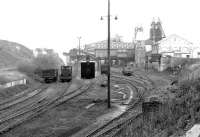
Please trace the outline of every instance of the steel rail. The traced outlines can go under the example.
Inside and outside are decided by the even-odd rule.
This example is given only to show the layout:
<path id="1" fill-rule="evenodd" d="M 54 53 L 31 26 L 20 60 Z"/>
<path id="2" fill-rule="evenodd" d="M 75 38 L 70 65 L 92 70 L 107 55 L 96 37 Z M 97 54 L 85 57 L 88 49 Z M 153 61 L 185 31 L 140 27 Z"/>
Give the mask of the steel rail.
<path id="1" fill-rule="evenodd" d="M 78 96 L 89 90 L 90 86 L 91 88 L 93 84 L 93 82 L 88 83 L 90 84 L 85 84 L 80 87 L 79 88 L 72 91 L 68 93 L 62 92 L 63 93 L 57 96 L 53 99 L 52 100 L 48 100 L 45 98 L 41 99 L 38 104 L 40 105 L 38 105 L 36 104 L 32 106 L 32 108 L 26 110 L 26 109 L 21 112 L 16 113 L 11 116 L 4 119 L 1 119 L 0 132 L 0 134 L 22 123 L 27 120 L 32 118 L 50 109 L 51 108 L 56 106 L 64 102 L 68 101 L 73 98 Z M 63 90 L 66 91 L 67 89 Z"/>
<path id="2" fill-rule="evenodd" d="M 136 99 L 136 101 L 131 104 L 126 111 L 117 117 L 107 122 L 107 123 L 100 127 L 90 132 L 86 137 L 103 137 L 107 135 L 112 132 L 112 131 L 116 129 L 120 129 L 131 122 L 139 117 L 141 117 L 142 113 L 141 109 L 141 105 L 142 101 L 140 99 Z M 136 93 L 140 92 L 141 87 L 142 85 L 143 90 L 146 90 L 145 86 L 140 83 L 138 88 L 138 84 L 136 87 L 135 83 L 139 84 L 133 80 L 135 79 L 131 79 L 120 75 L 112 75 L 112 80 L 116 80 L 119 79 L 119 82 L 125 82 L 132 86 L 134 88 L 135 88 Z M 139 111 L 136 110 L 137 107 L 139 107 Z"/>
<path id="3" fill-rule="evenodd" d="M 0 112 L 5 109 L 12 107 L 12 106 L 25 101 L 26 100 L 27 100 L 39 94 L 43 91 L 45 91 L 43 90 L 49 87 L 46 85 L 42 85 L 40 86 L 36 89 L 35 87 L 34 89 L 30 91 L 30 90 L 27 92 L 23 94 L 19 94 L 21 95 L 16 97 L 17 98 L 12 98 L 5 101 L 0 104 Z"/>

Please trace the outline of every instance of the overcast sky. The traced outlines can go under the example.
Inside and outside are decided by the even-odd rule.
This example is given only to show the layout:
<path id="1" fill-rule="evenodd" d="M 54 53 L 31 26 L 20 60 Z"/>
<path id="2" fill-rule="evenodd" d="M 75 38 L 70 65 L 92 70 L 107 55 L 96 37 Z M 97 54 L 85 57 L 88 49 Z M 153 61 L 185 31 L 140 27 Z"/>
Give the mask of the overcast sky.
<path id="1" fill-rule="evenodd" d="M 107 38 L 107 24 L 106 20 L 100 20 L 100 16 L 106 16 L 107 12 L 107 0 L 0 0 L 0 39 L 12 41 L 20 43 L 32 49 L 39 47 L 46 48 L 52 48 L 60 52 L 67 51 L 72 48 L 78 47 L 78 36 L 82 36 L 81 45 L 98 41 L 103 40 Z M 149 35 L 149 28 L 153 17 L 160 17 L 166 36 L 172 34 L 176 34 L 190 41 L 195 43 L 200 41 L 200 18 L 199 20 L 200 7 L 199 0 L 111 0 L 111 15 L 118 15 L 118 20 L 111 19 L 111 32 L 113 37 L 116 34 L 121 35 L 124 41 L 132 41 L 135 26 L 140 25 L 144 26 L 144 31 L 147 36 Z"/>

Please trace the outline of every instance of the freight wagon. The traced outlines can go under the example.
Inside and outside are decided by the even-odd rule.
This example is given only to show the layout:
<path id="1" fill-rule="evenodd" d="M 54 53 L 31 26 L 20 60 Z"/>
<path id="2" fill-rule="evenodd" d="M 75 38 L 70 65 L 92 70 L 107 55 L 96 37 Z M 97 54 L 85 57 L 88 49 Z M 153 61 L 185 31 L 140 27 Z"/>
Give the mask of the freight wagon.
<path id="1" fill-rule="evenodd" d="M 45 82 L 51 82 L 49 81 L 56 82 L 58 78 L 58 69 L 44 69 L 46 70 L 42 70 L 41 73 L 41 78 L 43 78 Z"/>
<path id="2" fill-rule="evenodd" d="M 81 62 L 81 78 L 84 79 L 90 79 L 95 78 L 95 62 L 85 61 L 87 62 Z"/>

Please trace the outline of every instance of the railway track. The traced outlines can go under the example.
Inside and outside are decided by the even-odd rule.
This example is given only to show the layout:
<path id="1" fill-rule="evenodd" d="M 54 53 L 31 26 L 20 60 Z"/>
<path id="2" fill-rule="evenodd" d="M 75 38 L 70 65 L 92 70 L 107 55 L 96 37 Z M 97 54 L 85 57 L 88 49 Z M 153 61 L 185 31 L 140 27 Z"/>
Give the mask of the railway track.
<path id="1" fill-rule="evenodd" d="M 11 97 L 4 99 L 0 101 L 0 105 L 2 105 L 12 101 L 19 98 L 25 94 L 29 92 L 30 92 L 30 88 L 29 88 L 25 90 L 19 93 L 18 93 L 15 95 Z"/>
<path id="2" fill-rule="evenodd" d="M 22 96 L 22 97 L 17 99 L 19 100 L 15 102 L 12 102 L 2 103 L 3 107 L 0 108 L 4 109 L 4 110 L 1 111 L 4 112 L 0 114 L 0 134 L 7 131 L 12 128 L 26 121 L 27 120 L 32 118 L 46 111 L 50 108 L 55 106 L 63 102 L 63 101 L 67 101 L 67 100 L 79 95 L 80 94 L 85 91 L 89 88 L 89 84 L 87 84 L 69 93 L 65 93 L 69 86 L 68 86 L 61 92 L 53 98 L 51 99 L 47 98 L 43 96 L 36 98 L 32 98 L 32 101 L 31 99 L 26 97 L 27 96 Z M 36 95 L 39 95 L 39 91 L 36 93 L 32 96 L 30 97 L 36 97 Z M 67 97 L 68 98 L 64 100 L 61 99 L 65 97 Z M 5 108 L 11 108 L 6 110 L 5 111 Z M 42 90 L 40 91 L 41 93 L 42 91 Z M 24 103 L 26 102 L 27 104 Z"/>
<path id="3" fill-rule="evenodd" d="M 154 81 L 149 78 L 145 72 L 142 72 L 142 75 L 141 72 L 135 71 L 133 71 L 132 75 L 127 77 L 128 78 L 135 79 L 135 81 L 139 82 L 137 83 L 144 82 L 146 84 L 150 85 L 154 87 L 155 87 L 155 85 Z M 121 75 L 123 74 L 119 71 L 115 71 L 117 70 L 113 71 L 112 72 L 113 75 L 117 75 L 121 74 Z"/>
<path id="4" fill-rule="evenodd" d="M 142 100 L 139 99 L 141 98 L 137 98 L 136 100 L 129 105 L 127 110 L 119 116 L 108 122 L 102 126 L 90 132 L 86 137 L 107 137 L 105 136 L 111 137 L 116 136 L 121 130 L 123 128 L 140 118 L 142 117 L 142 107 L 141 109 Z M 146 85 L 146 80 L 149 78 L 138 77 L 141 78 L 136 80 L 130 77 L 125 77 L 121 75 L 111 75 L 111 79 L 120 83 L 126 83 L 132 87 L 136 92 L 137 93 L 141 91 L 141 87 L 143 91 L 144 90 L 147 90 Z M 139 80 L 143 81 L 142 83 L 137 81 Z M 148 84 L 152 82 L 153 81 L 149 82 L 148 83 Z"/>
<path id="5" fill-rule="evenodd" d="M 115 137 L 120 133 L 122 129 L 134 122 L 136 125 L 134 126 L 138 127 L 140 123 L 137 122 L 137 120 L 142 119 L 142 115 L 143 117 L 142 113 L 136 113 L 133 115 L 128 117 L 124 120 L 122 120 L 113 126 L 110 126 L 112 127 L 106 130 L 106 131 L 101 134 L 97 135 L 99 137 Z"/>
<path id="6" fill-rule="evenodd" d="M 155 85 L 154 81 L 147 76 L 147 74 L 143 73 L 144 74 L 140 74 L 136 72 L 134 72 L 133 75 L 133 77 L 137 77 L 143 79 L 147 81 L 153 86 L 155 86 Z M 141 72 L 140 71 L 140 73 L 141 73 Z"/>
<path id="7" fill-rule="evenodd" d="M 147 76 L 144 74 L 140 75 L 142 74 L 138 74 L 134 72 L 133 72 L 132 76 L 127 76 L 119 75 L 119 73 L 117 72 L 112 72 L 112 75 L 118 77 L 123 77 L 130 80 L 134 83 L 135 83 L 135 86 L 144 88 L 146 90 L 150 90 L 154 88 L 155 86 L 154 82 Z"/>
<path id="8" fill-rule="evenodd" d="M 35 87 L 31 89 L 26 90 L 12 97 L 7 99 L 0 102 L 0 113 L 3 109 L 4 110 L 13 106 L 14 105 L 15 105 L 28 99 L 35 96 L 45 89 L 49 87 L 46 85 L 41 85 L 37 87 Z"/>
<path id="9" fill-rule="evenodd" d="M 70 92 L 66 92 L 69 86 L 68 86 L 61 92 L 55 97 L 51 99 L 47 99 L 46 97 L 37 98 L 37 100 L 32 100 L 27 106 L 25 105 L 20 106 L 20 105 L 16 108 L 12 110 L 8 110 L 7 113 L 9 113 L 9 115 L 6 115 L 6 111 L 2 114 L 0 116 L 0 134 L 1 134 L 18 125 L 50 109 L 51 108 L 56 106 L 73 98 L 82 94 L 88 90 L 93 84 L 92 83 L 94 82 L 88 82 L 88 83 L 81 86 L 77 89 L 73 90 Z M 19 101 L 19 102 L 15 102 L 18 104 L 20 102 L 21 103 L 23 103 L 23 101 Z M 12 104 L 12 107 L 14 107 L 14 104 Z"/>
<path id="10" fill-rule="evenodd" d="M 42 93 L 50 86 L 46 85 L 42 85 L 37 88 L 39 89 L 35 89 L 33 90 L 28 93 L 27 92 L 19 97 L 15 100 L 10 100 L 5 103 L 1 105 L 0 106 L 0 125 L 5 121 L 14 117 L 26 111 L 33 109 L 37 104 L 43 100 L 44 100 L 44 96 L 43 98 Z"/>
<path id="11" fill-rule="evenodd" d="M 31 92 L 30 89 L 28 93 L 28 91 L 24 92 L 24 94 L 20 94 L 20 96 L 16 96 L 16 98 L 9 99 L 0 104 L 0 110 L 0 132 L 6 131 L 8 129 L 14 125 L 16 125 L 12 123 L 16 123 L 15 120 L 24 114 L 33 110 L 40 106 L 38 106 L 38 104 L 42 104 L 45 97 L 43 97 L 41 96 L 44 91 L 50 86 L 48 85 L 43 85 L 43 84 L 39 86 L 38 89 L 33 89 Z"/>

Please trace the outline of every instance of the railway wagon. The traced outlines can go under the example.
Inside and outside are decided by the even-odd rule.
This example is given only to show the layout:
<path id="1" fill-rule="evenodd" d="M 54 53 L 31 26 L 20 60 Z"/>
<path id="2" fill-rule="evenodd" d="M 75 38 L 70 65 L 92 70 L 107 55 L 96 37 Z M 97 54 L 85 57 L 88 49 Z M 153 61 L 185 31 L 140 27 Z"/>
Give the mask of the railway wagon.
<path id="1" fill-rule="evenodd" d="M 68 82 L 72 80 L 72 66 L 61 66 L 60 75 L 60 81 L 63 82 L 67 81 Z"/>
<path id="2" fill-rule="evenodd" d="M 81 78 L 84 79 L 90 79 L 95 78 L 95 62 L 85 61 L 87 62 L 81 62 Z"/>
<path id="3" fill-rule="evenodd" d="M 108 72 L 108 65 L 106 64 L 102 64 L 101 67 L 101 74 L 106 74 L 107 76 Z"/>
<path id="4" fill-rule="evenodd" d="M 58 78 L 58 69 L 46 69 L 41 71 L 41 76 L 47 84 L 48 81 L 49 82 L 56 82 Z"/>

